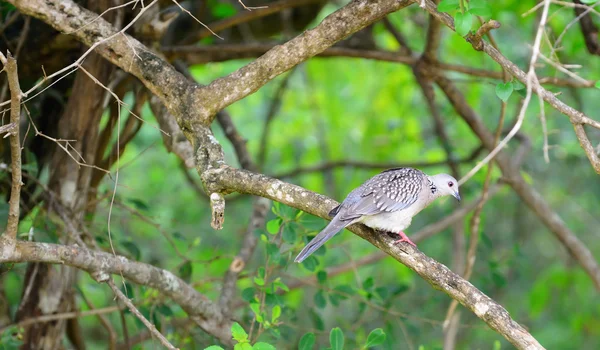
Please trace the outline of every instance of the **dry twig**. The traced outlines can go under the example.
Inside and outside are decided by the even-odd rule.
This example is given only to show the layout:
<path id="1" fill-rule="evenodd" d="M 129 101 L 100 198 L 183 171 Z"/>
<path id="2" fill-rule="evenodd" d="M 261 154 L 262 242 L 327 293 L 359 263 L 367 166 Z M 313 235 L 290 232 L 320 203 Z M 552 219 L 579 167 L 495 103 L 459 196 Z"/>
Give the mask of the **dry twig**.
<path id="1" fill-rule="evenodd" d="M 9 207 L 8 220 L 6 230 L 7 237 L 13 240 L 16 240 L 19 222 L 20 204 L 20 195 L 22 183 L 21 166 L 21 154 L 20 135 L 19 124 L 20 126 L 21 103 L 22 93 L 20 87 L 18 76 L 17 62 L 9 51 L 6 57 L 0 52 L 0 59 L 8 76 L 8 82 L 11 95 L 11 100 L 10 123 L 12 126 L 9 135 L 10 142 L 11 162 L 12 176 L 11 193 L 9 201 Z"/>

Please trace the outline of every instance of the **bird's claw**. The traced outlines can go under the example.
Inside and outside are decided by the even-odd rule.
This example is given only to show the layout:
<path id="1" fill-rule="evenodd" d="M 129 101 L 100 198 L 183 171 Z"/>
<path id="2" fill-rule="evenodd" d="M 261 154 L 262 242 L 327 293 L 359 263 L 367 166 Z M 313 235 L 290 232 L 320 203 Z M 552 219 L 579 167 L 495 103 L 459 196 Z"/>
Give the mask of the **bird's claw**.
<path id="1" fill-rule="evenodd" d="M 400 244 L 398 243 L 404 242 L 408 243 L 413 246 L 416 247 L 418 246 L 408 238 L 404 232 L 400 232 L 399 234 L 401 237 L 400 239 L 395 241 L 394 244 L 395 245 Z"/>

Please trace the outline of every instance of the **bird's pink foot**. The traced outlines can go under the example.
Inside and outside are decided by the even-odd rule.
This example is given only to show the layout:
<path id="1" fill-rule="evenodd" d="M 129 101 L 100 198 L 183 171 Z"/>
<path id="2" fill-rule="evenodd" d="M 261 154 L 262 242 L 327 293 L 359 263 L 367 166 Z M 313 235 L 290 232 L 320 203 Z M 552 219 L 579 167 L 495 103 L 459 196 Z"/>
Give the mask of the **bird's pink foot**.
<path id="1" fill-rule="evenodd" d="M 406 242 L 414 246 L 415 247 L 417 247 L 417 245 L 410 240 L 405 233 L 401 231 L 399 234 L 401 237 L 400 239 L 395 241 L 394 244 L 397 244 L 402 242 Z"/>

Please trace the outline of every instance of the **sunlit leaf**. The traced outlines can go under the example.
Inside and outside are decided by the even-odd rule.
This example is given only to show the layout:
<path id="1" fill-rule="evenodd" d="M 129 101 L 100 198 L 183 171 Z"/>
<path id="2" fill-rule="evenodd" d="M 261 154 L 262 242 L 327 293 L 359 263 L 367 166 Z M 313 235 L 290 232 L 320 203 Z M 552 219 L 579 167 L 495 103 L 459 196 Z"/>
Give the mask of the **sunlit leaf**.
<path id="1" fill-rule="evenodd" d="M 463 13 L 459 12 L 455 14 L 454 19 L 454 23 L 456 32 L 461 36 L 464 36 L 468 34 L 471 28 L 472 24 L 473 17 L 472 14 L 467 12 Z"/>
<path id="2" fill-rule="evenodd" d="M 469 10 L 468 12 L 474 15 L 478 15 L 483 17 L 487 17 L 491 15 L 491 9 L 488 2 L 485 0 L 472 0 L 468 2 L 469 6 Z"/>
<path id="3" fill-rule="evenodd" d="M 271 322 L 273 323 L 277 322 L 278 319 L 281 315 L 281 307 L 278 305 L 277 305 L 273 307 L 272 312 Z"/>
<path id="4" fill-rule="evenodd" d="M 277 218 L 278 219 L 274 219 L 267 222 L 266 227 L 268 232 L 273 235 L 278 233 L 281 226 L 281 219 Z"/>
<path id="5" fill-rule="evenodd" d="M 243 342 L 248 340 L 248 336 L 246 332 L 240 324 L 236 322 L 234 322 L 231 327 L 231 330 L 233 339 L 239 342 Z"/>
<path id="6" fill-rule="evenodd" d="M 254 344 L 252 348 L 254 350 L 276 350 L 276 349 L 273 345 L 263 342 L 258 342 Z"/>
<path id="7" fill-rule="evenodd" d="M 437 9 L 438 12 L 449 12 L 460 8 L 459 1 L 460 0 L 443 0 L 438 4 Z"/>

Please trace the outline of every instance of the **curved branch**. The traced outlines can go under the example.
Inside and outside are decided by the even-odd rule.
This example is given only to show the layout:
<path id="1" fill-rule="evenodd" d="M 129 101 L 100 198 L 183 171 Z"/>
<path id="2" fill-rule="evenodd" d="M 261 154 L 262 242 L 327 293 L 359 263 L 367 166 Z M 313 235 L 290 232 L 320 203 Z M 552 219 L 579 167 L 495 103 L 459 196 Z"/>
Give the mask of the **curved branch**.
<path id="1" fill-rule="evenodd" d="M 171 272 L 143 263 L 132 261 L 124 257 L 87 249 L 76 245 L 67 246 L 55 244 L 15 241 L 0 238 L 0 262 L 39 262 L 68 265 L 92 273 L 101 272 L 109 274 L 121 274 L 130 281 L 134 283 L 154 288 L 175 301 L 204 330 L 226 344 L 231 344 L 231 321 L 225 318 L 218 306 Z"/>
<path id="2" fill-rule="evenodd" d="M 404 264 L 418 274 L 435 288 L 441 290 L 470 310 L 519 349 L 543 349 L 539 342 L 520 325 L 511 318 L 507 310 L 480 291 L 470 283 L 451 271 L 447 267 L 424 254 L 416 248 L 408 245 L 398 246 L 393 244 L 394 239 L 384 234 L 378 233 L 364 226 L 355 224 L 349 227 L 350 231 L 371 243 L 398 261 Z M 330 219 L 328 212 L 339 203 L 325 196 L 310 191 L 298 186 L 291 184 L 260 174 L 225 166 L 207 171 L 204 175 L 204 181 L 225 192 L 234 191 L 251 194 L 271 199 L 320 217 Z"/>
<path id="3" fill-rule="evenodd" d="M 392 12 L 397 11 L 409 5 L 410 0 L 355 0 L 327 17 L 313 29 L 306 31 L 282 45 L 276 46 L 257 59 L 225 77 L 216 80 L 207 86 L 201 86 L 188 80 L 172 66 L 137 40 L 121 31 L 117 31 L 111 24 L 96 14 L 81 7 L 71 0 L 7 0 L 22 13 L 42 20 L 57 30 L 65 33 L 69 33 L 84 43 L 95 48 L 96 52 L 111 62 L 140 79 L 146 87 L 159 97 L 170 113 L 174 115 L 184 131 L 188 128 L 193 134 L 200 125 L 208 126 L 218 111 L 251 94 L 279 75 Z"/>

